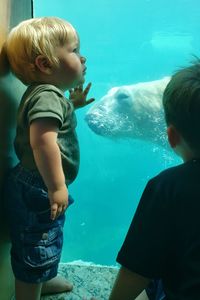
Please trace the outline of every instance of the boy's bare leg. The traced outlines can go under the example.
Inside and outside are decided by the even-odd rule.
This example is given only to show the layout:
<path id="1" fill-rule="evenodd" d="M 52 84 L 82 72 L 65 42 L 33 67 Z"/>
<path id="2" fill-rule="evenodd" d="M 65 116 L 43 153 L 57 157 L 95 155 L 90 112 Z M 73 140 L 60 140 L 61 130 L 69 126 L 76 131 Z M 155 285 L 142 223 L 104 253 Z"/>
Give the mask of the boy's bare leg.
<path id="1" fill-rule="evenodd" d="M 57 293 L 68 292 L 72 290 L 73 289 L 73 285 L 64 278 L 60 276 L 56 276 L 56 277 L 46 282 L 44 282 L 42 288 L 41 293 L 44 294 L 52 294 Z"/>
<path id="2" fill-rule="evenodd" d="M 15 296 L 16 300 L 40 300 L 42 284 L 31 284 L 20 281 L 16 279 L 15 280 Z"/>

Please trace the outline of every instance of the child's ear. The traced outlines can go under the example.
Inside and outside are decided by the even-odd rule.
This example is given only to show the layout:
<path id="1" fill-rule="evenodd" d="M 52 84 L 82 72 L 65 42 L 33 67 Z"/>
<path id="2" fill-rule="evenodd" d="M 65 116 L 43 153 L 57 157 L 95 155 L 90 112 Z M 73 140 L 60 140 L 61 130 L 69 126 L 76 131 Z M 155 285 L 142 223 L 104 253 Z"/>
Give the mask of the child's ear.
<path id="1" fill-rule="evenodd" d="M 181 141 L 181 137 L 179 133 L 176 128 L 172 125 L 170 125 L 169 127 L 168 125 L 167 131 L 168 141 L 170 145 L 172 148 L 176 148 L 180 143 Z"/>
<path id="2" fill-rule="evenodd" d="M 35 60 L 35 64 L 37 67 L 41 72 L 46 74 L 49 75 L 52 73 L 52 66 L 48 59 L 46 57 L 42 55 L 38 55 Z"/>

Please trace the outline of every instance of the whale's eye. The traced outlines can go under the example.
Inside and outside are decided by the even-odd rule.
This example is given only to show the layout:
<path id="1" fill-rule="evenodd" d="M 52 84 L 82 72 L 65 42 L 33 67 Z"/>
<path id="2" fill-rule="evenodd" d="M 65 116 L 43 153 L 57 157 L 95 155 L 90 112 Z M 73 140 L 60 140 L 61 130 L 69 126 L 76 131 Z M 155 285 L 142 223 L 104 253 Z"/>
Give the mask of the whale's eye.
<path id="1" fill-rule="evenodd" d="M 117 100 L 124 100 L 130 97 L 129 93 L 124 90 L 120 90 L 116 92 L 115 97 Z"/>
<path id="2" fill-rule="evenodd" d="M 126 111 L 130 109 L 130 106 L 132 106 L 132 98 L 129 92 L 125 89 L 120 89 L 115 93 L 114 98 L 116 102 L 116 109 L 119 109 L 119 107 L 121 111 Z"/>

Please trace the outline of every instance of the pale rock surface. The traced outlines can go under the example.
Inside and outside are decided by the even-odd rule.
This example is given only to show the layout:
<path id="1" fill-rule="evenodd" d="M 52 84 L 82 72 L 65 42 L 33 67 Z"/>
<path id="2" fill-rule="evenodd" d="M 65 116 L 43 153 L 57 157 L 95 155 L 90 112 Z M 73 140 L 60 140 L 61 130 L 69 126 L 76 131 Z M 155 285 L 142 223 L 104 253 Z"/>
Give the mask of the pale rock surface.
<path id="1" fill-rule="evenodd" d="M 97 265 L 90 263 L 86 263 L 79 261 L 76 263 L 61 263 L 59 267 L 59 274 L 66 278 L 68 280 L 73 283 L 74 287 L 72 292 L 68 293 L 56 294 L 58 295 L 43 296 L 40 300 L 90 300 L 90 298 L 94 296 L 99 300 L 107 300 L 114 282 L 118 269 L 117 267 Z"/>

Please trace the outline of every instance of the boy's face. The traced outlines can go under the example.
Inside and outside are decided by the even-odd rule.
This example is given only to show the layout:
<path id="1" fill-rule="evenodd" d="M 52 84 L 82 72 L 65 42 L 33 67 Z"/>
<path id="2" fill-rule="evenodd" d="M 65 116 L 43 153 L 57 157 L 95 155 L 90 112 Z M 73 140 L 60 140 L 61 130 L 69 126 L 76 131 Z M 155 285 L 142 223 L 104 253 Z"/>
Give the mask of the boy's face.
<path id="1" fill-rule="evenodd" d="M 55 84 L 61 89 L 64 91 L 68 89 L 73 88 L 84 83 L 85 80 L 84 77 L 86 69 L 85 63 L 86 59 L 80 55 L 79 50 L 80 45 L 79 42 L 78 36 L 75 36 L 69 40 L 63 47 L 59 47 L 57 50 L 57 57 L 59 61 L 59 66 L 56 66 L 52 68 L 52 75 L 54 79 Z"/>

